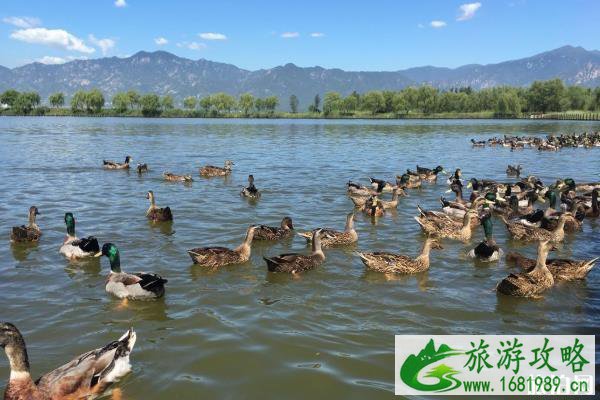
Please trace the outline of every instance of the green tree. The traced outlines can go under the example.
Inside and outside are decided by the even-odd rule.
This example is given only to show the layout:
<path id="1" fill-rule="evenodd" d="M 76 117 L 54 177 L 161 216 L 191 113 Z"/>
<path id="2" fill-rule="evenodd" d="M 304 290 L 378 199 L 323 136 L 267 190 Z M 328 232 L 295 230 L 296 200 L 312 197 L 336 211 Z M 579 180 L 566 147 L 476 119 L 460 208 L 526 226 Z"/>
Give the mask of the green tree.
<path id="1" fill-rule="evenodd" d="M 81 90 L 77 91 L 77 93 L 76 91 L 71 99 L 71 108 L 73 112 L 77 112 L 81 111 L 85 108 L 86 100 L 86 92 Z"/>
<path id="2" fill-rule="evenodd" d="M 51 94 L 49 97 L 49 102 L 52 107 L 58 108 L 64 106 L 65 100 L 64 94 L 61 92 L 56 92 L 58 93 Z"/>
<path id="3" fill-rule="evenodd" d="M 341 102 L 340 109 L 342 113 L 346 115 L 350 115 L 355 112 L 358 107 L 359 103 L 359 96 L 355 92 L 344 98 Z"/>
<path id="4" fill-rule="evenodd" d="M 361 101 L 361 108 L 366 111 L 368 111 L 373 115 L 383 112 L 385 108 L 385 100 L 382 93 L 379 91 L 370 91 L 363 95 Z"/>
<path id="5" fill-rule="evenodd" d="M 172 96 L 168 95 L 161 97 L 161 104 L 162 110 L 172 110 L 174 107 L 174 101 Z"/>
<path id="6" fill-rule="evenodd" d="M 401 91 L 394 94 L 392 101 L 392 107 L 393 111 L 397 114 L 407 114 L 410 110 L 408 102 L 405 93 Z"/>
<path id="7" fill-rule="evenodd" d="M 299 101 L 296 95 L 294 94 L 293 93 L 290 97 L 289 101 L 290 107 L 291 112 L 295 114 L 296 113 L 298 112 Z"/>
<path id="8" fill-rule="evenodd" d="M 321 111 L 320 108 L 320 104 L 321 100 L 319 94 L 316 94 L 314 98 L 313 102 L 309 107 L 309 112 L 318 113 L 322 112 Z"/>
<path id="9" fill-rule="evenodd" d="M 240 95 L 238 103 L 239 108 L 243 114 L 245 116 L 249 116 L 254 107 L 255 99 L 253 95 L 249 93 L 245 93 Z"/>
<path id="10" fill-rule="evenodd" d="M 593 91 L 592 95 L 592 99 L 590 109 L 595 110 L 600 110 L 600 87 L 596 87 Z"/>
<path id="11" fill-rule="evenodd" d="M 279 99 L 275 96 L 269 96 L 264 99 L 264 108 L 271 114 L 272 114 L 276 111 L 275 110 L 279 104 Z"/>
<path id="12" fill-rule="evenodd" d="M 199 100 L 199 104 L 201 108 L 204 112 L 206 115 L 210 115 L 215 116 L 217 112 L 216 111 L 214 107 L 214 102 L 212 96 L 208 95 Z"/>
<path id="13" fill-rule="evenodd" d="M 191 110 L 195 109 L 197 105 L 197 101 L 196 97 L 192 96 L 188 96 L 190 97 L 186 97 L 183 101 L 184 108 Z"/>
<path id="14" fill-rule="evenodd" d="M 40 96 L 35 92 L 23 92 L 18 95 L 14 102 L 12 107 L 17 114 L 29 114 L 36 106 L 40 104 Z"/>
<path id="15" fill-rule="evenodd" d="M 591 90 L 580 86 L 571 86 L 566 89 L 566 94 L 568 106 L 567 107 L 572 110 L 583 110 L 588 107 L 592 99 Z"/>
<path id="16" fill-rule="evenodd" d="M 105 103 L 105 99 L 99 89 L 93 89 L 86 93 L 84 103 L 85 103 L 86 111 L 89 113 L 96 113 L 101 111 Z"/>
<path id="17" fill-rule="evenodd" d="M 158 116 L 160 113 L 161 104 L 159 96 L 155 94 L 146 94 L 141 96 L 139 101 L 141 108 L 142 114 L 147 117 Z"/>
<path id="18" fill-rule="evenodd" d="M 513 92 L 508 91 L 499 95 L 498 101 L 495 112 L 500 116 L 505 117 L 516 117 L 520 116 L 521 112 L 521 107 L 519 99 L 517 95 Z"/>
<path id="19" fill-rule="evenodd" d="M 561 111 L 565 109 L 567 105 L 567 101 L 565 87 L 560 79 L 552 79 L 554 80 L 542 81 L 535 81 L 528 90 L 528 106 L 530 111 L 541 112 Z"/>
<path id="20" fill-rule="evenodd" d="M 220 93 L 215 93 L 212 97 L 213 104 L 217 114 L 221 115 L 225 114 L 229 114 L 236 104 L 236 99 L 232 96 L 222 92 Z"/>
<path id="21" fill-rule="evenodd" d="M 328 115 L 339 113 L 342 107 L 342 98 L 340 94 L 336 92 L 329 92 L 325 94 L 323 105 L 323 112 L 325 116 L 330 116 Z"/>
<path id="22" fill-rule="evenodd" d="M 5 104 L 11 107 L 13 106 L 16 100 L 19 95 L 19 92 L 13 89 L 9 89 L 4 92 L 0 96 L 0 103 Z"/>
<path id="23" fill-rule="evenodd" d="M 261 98 L 257 98 L 254 103 L 254 106 L 257 112 L 258 113 L 263 112 L 261 111 L 265 110 L 265 100 Z"/>
<path id="24" fill-rule="evenodd" d="M 119 113 L 125 113 L 130 105 L 130 99 L 127 93 L 123 92 L 119 92 L 114 95 L 112 99 L 112 106 L 115 111 Z"/>
<path id="25" fill-rule="evenodd" d="M 141 98 L 139 93 L 134 90 L 128 90 L 127 94 L 129 101 L 129 105 L 131 109 L 135 109 L 140 107 L 140 102 Z"/>

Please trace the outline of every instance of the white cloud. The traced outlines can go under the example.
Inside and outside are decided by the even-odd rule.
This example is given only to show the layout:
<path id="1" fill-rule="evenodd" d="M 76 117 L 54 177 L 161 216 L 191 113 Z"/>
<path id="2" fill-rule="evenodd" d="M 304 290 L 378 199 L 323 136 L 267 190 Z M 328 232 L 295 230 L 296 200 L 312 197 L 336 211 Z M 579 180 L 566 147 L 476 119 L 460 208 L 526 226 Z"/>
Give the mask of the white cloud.
<path id="1" fill-rule="evenodd" d="M 203 49 L 207 47 L 206 44 L 192 41 L 193 42 L 180 42 L 176 44 L 178 47 L 187 48 L 191 50 L 199 50 Z"/>
<path id="2" fill-rule="evenodd" d="M 29 43 L 40 44 L 57 47 L 89 54 L 95 52 L 95 49 L 85 45 L 84 41 L 68 32 L 62 29 L 30 28 L 28 29 L 21 29 L 11 33 L 10 37 L 17 40 Z"/>
<path id="3" fill-rule="evenodd" d="M 285 32 L 280 35 L 283 38 L 287 38 L 285 39 L 292 38 L 296 38 L 300 36 L 301 35 L 297 32 Z"/>
<path id="4" fill-rule="evenodd" d="M 460 15 L 457 19 L 457 21 L 464 21 L 473 18 L 476 12 L 481 6 L 482 5 L 479 1 L 474 3 L 470 3 L 462 4 L 459 8 L 461 14 Z"/>
<path id="5" fill-rule="evenodd" d="M 37 61 L 43 64 L 62 64 L 68 61 L 64 58 L 53 56 L 45 56 L 41 58 L 36 60 Z"/>
<path id="6" fill-rule="evenodd" d="M 223 33 L 206 32 L 204 33 L 202 33 L 198 34 L 199 37 L 206 40 L 225 40 L 227 39 L 226 35 L 222 34 Z"/>
<path id="7" fill-rule="evenodd" d="M 168 44 L 168 40 L 166 38 L 162 37 L 158 37 L 154 39 L 155 44 L 160 46 Z"/>
<path id="8" fill-rule="evenodd" d="M 114 5 L 117 7 L 122 8 L 127 6 L 127 4 L 125 0 L 115 0 Z"/>
<path id="9" fill-rule="evenodd" d="M 106 55 L 108 51 L 114 47 L 116 42 L 112 39 L 107 38 L 101 39 L 96 38 L 93 34 L 89 34 L 89 41 L 93 44 L 101 49 L 103 55 Z"/>
<path id="10" fill-rule="evenodd" d="M 5 23 L 10 24 L 20 28 L 32 28 L 40 25 L 41 23 L 39 18 L 23 16 L 21 17 L 12 16 L 10 17 L 6 17 L 1 20 Z"/>
<path id="11" fill-rule="evenodd" d="M 446 22 L 439 20 L 434 20 L 430 22 L 430 26 L 434 28 L 441 28 L 446 26 L 447 25 Z"/>
<path id="12" fill-rule="evenodd" d="M 77 60 L 85 60 L 88 58 L 86 57 L 82 57 L 68 56 L 65 58 L 54 56 L 45 56 L 43 57 L 38 59 L 35 61 L 45 64 L 62 64 L 70 61 Z"/>
<path id="13" fill-rule="evenodd" d="M 325 36 L 325 34 L 321 32 L 312 32 L 314 33 L 310 33 L 310 36 L 314 38 L 320 38 Z"/>

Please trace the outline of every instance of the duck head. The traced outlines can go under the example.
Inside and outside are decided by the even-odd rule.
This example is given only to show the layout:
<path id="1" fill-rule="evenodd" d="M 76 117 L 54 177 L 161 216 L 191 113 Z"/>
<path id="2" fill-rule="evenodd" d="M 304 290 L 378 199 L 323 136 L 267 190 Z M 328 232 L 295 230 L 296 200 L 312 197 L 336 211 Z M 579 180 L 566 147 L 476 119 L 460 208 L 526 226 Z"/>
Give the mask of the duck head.
<path id="1" fill-rule="evenodd" d="M 127 155 L 125 158 L 125 164 L 128 164 L 133 160 L 131 156 Z"/>
<path id="2" fill-rule="evenodd" d="M 64 218 L 67 229 L 67 232 L 69 236 L 75 236 L 75 219 L 72 213 L 70 212 L 66 212 Z"/>
<path id="3" fill-rule="evenodd" d="M 281 228 L 293 230 L 294 228 L 292 220 L 292 218 L 287 216 L 283 218 L 281 222 Z"/>
<path id="4" fill-rule="evenodd" d="M 98 257 L 106 256 L 110 262 L 111 271 L 117 273 L 121 272 L 120 263 L 120 254 L 118 248 L 114 244 L 110 243 L 104 243 L 100 252 L 97 253 L 93 256 Z"/>
<path id="5" fill-rule="evenodd" d="M 227 170 L 231 170 L 234 164 L 233 161 L 229 160 L 226 160 L 224 164 L 224 168 Z"/>

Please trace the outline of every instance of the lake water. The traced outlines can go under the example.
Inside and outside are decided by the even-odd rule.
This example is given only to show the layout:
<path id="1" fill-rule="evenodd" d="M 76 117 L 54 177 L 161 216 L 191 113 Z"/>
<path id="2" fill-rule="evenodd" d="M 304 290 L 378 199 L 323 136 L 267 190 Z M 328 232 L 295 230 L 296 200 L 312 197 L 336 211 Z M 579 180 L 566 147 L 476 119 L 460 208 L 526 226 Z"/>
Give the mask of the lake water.
<path id="1" fill-rule="evenodd" d="M 0 118 L 0 224 L 7 238 L 0 248 L 0 320 L 13 322 L 24 332 L 35 377 L 64 363 L 76 355 L 115 339 L 131 325 L 136 329 L 139 338 L 132 356 L 133 371 L 119 385 L 125 399 L 192 398 L 247 399 L 312 398 L 393 399 L 394 334 L 532 334 L 597 333 L 600 326 L 600 270 L 595 268 L 585 281 L 560 284 L 539 300 L 522 300 L 497 296 L 493 290 L 497 282 L 514 270 L 503 262 L 477 266 L 463 255 L 484 236 L 480 227 L 469 245 L 445 240 L 443 251 L 433 251 L 430 272 L 408 277 L 392 277 L 366 271 L 353 250 L 384 250 L 416 255 L 424 239 L 414 219 L 417 205 L 439 209 L 439 197 L 447 188 L 443 179 L 403 198 L 397 212 L 388 214 L 373 224 L 371 219 L 357 214 L 358 246 L 326 251 L 327 260 L 320 268 L 296 278 L 268 273 L 262 256 L 309 250 L 300 236 L 274 245 L 255 244 L 250 262 L 212 272 L 193 265 L 185 250 L 196 246 L 238 246 L 249 224 L 278 225 L 283 216 L 291 216 L 298 231 L 324 226 L 342 229 L 352 204 L 345 193 L 348 179 L 368 184 L 368 176 L 390 179 L 416 164 L 432 167 L 441 163 L 449 172 L 460 166 L 465 177 L 505 179 L 506 164 L 522 163 L 525 174 L 536 174 L 546 183 L 565 176 L 581 181 L 600 181 L 600 150 L 566 149 L 556 153 L 496 148 L 472 149 L 468 139 L 507 134 L 528 135 L 599 130 L 599 122 L 490 121 L 337 121 L 59 118 L 4 118 Z M 103 291 L 108 268 L 108 259 L 69 263 L 57 252 L 66 233 L 63 217 L 67 210 L 76 215 L 78 236 L 95 235 L 102 242 L 112 241 L 119 247 L 124 271 L 152 270 L 169 279 L 166 296 L 158 301 L 130 302 L 126 307 Z M 600 255 L 600 221 L 586 221 L 582 232 L 568 236 L 559 256 L 586 259 Z M 26 222 L 29 205 L 38 205 L 43 236 L 37 247 L 11 246 L 8 242 L 9 227 Z M 145 218 L 147 190 L 153 190 L 159 206 L 171 206 L 175 220 L 171 228 L 152 227 Z M 102 158 L 121 160 L 128 154 L 151 167 L 149 174 L 101 169 Z M 221 165 L 226 158 L 236 162 L 231 178 L 200 179 L 197 168 L 204 164 Z M 503 250 L 516 248 L 533 256 L 536 248 L 507 241 L 505 227 L 496 219 L 494 233 Z M 251 172 L 263 197 L 253 205 L 237 195 Z M 166 170 L 194 175 L 192 186 L 162 181 L 161 173 Z M 0 377 L 7 380 L 9 369 L 5 356 L 0 359 Z"/>

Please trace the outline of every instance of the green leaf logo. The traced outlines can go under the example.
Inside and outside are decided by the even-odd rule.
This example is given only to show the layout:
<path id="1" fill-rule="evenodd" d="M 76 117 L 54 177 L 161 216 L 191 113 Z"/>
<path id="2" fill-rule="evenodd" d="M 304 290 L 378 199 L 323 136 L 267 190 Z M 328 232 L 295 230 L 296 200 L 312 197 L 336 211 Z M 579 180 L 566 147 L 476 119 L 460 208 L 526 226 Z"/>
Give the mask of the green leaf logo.
<path id="1" fill-rule="evenodd" d="M 460 373 L 451 367 L 444 364 L 440 364 L 426 372 L 425 377 L 432 378 L 437 378 L 437 382 L 432 384 L 426 384 L 419 381 L 418 376 L 423 369 L 432 364 L 449 357 L 464 354 L 464 351 L 455 350 L 442 343 L 436 351 L 433 339 L 431 339 L 424 348 L 416 356 L 412 354 L 407 357 L 400 369 L 400 379 L 407 385 L 414 389 L 429 392 L 442 392 L 449 391 L 461 386 L 461 381 L 453 376 Z"/>

